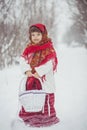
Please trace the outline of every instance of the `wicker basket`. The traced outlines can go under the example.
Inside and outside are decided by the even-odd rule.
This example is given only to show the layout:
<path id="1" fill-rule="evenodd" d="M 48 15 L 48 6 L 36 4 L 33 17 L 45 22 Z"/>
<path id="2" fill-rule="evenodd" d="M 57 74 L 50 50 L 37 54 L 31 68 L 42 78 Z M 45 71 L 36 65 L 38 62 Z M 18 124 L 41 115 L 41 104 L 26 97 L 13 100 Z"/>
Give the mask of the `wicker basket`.
<path id="1" fill-rule="evenodd" d="M 45 95 L 46 95 L 44 91 L 42 90 L 30 90 L 28 91 L 23 92 L 19 95 L 19 99 L 22 106 L 24 107 L 25 111 L 30 112 L 38 112 L 42 110 L 45 102 Z"/>
<path id="2" fill-rule="evenodd" d="M 22 89 L 26 87 L 24 87 L 26 83 L 26 79 L 28 79 L 26 77 L 22 79 L 19 90 L 19 99 L 21 106 L 23 106 L 26 112 L 38 112 L 42 110 L 44 106 L 46 93 L 44 90 L 27 90 L 27 91 L 24 89 Z"/>

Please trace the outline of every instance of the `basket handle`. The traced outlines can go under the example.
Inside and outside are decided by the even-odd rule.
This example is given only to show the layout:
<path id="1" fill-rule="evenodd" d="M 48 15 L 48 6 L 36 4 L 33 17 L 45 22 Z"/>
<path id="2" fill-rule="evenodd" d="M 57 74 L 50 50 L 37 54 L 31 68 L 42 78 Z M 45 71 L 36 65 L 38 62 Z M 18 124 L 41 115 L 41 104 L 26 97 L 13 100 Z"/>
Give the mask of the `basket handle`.
<path id="1" fill-rule="evenodd" d="M 19 84 L 19 95 L 21 93 L 22 89 L 25 90 L 24 87 L 25 89 L 26 79 L 27 81 L 27 76 L 24 76 L 21 80 Z"/>

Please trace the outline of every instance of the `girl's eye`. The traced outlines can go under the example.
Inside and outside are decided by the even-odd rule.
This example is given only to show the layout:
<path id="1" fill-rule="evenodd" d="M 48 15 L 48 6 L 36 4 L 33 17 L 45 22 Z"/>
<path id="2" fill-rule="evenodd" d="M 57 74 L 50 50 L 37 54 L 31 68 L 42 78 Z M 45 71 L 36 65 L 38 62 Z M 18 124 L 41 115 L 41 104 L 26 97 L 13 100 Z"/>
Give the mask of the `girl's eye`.
<path id="1" fill-rule="evenodd" d="M 31 36 L 35 36 L 33 33 Z"/>
<path id="2" fill-rule="evenodd" d="M 36 35 L 41 35 L 39 33 Z"/>
<path id="3" fill-rule="evenodd" d="M 30 35 L 34 37 L 35 36 L 40 36 L 40 33 L 36 33 L 38 34 L 32 34 Z"/>

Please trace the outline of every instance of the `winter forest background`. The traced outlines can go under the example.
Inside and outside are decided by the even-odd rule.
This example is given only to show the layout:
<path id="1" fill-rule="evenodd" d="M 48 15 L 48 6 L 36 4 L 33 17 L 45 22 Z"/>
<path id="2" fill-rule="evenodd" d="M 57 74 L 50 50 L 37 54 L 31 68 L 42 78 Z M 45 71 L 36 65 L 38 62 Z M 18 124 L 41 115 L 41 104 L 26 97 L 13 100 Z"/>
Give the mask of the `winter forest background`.
<path id="1" fill-rule="evenodd" d="M 87 0 L 40 0 L 0 0 L 0 69 L 4 69 L 3 68 L 12 64 L 18 64 L 18 58 L 20 55 L 23 49 L 26 45 L 28 42 L 28 29 L 30 25 L 36 23 L 40 22 L 46 25 L 49 33 L 49 36 L 53 39 L 55 46 L 61 44 L 66 44 L 69 46 L 74 46 L 72 47 L 81 46 L 85 46 L 83 47 L 87 48 Z"/>
<path id="2" fill-rule="evenodd" d="M 19 58 L 23 50 L 29 41 L 28 34 L 29 25 L 37 23 L 42 23 L 46 25 L 49 35 L 52 39 L 56 50 L 58 55 L 58 70 L 55 76 L 56 89 L 55 98 L 55 106 L 57 114 L 60 119 L 60 123 L 52 127 L 42 128 L 44 130 L 87 130 L 87 0 L 0 0 L 0 130 L 33 130 L 33 128 L 26 127 L 23 123 L 18 121 L 19 103 L 18 97 L 20 82 L 23 76 L 20 69 Z M 35 128 L 35 130 L 39 130 L 39 128 Z"/>

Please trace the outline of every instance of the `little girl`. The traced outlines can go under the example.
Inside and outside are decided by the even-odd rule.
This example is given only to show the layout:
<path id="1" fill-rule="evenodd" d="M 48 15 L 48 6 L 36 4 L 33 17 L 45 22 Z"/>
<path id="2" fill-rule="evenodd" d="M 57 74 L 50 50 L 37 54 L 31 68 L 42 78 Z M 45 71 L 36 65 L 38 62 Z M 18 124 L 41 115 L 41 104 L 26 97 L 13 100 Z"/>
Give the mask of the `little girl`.
<path id="1" fill-rule="evenodd" d="M 26 86 L 26 90 L 40 89 L 41 88 L 45 90 L 46 94 L 45 102 L 44 107 L 44 111 L 34 112 L 28 112 L 22 107 L 19 113 L 19 117 L 23 119 L 24 123 L 30 126 L 35 127 L 40 127 L 49 126 L 55 124 L 59 122 L 59 120 L 56 116 L 56 112 L 54 106 L 55 97 L 54 94 L 55 90 L 54 73 L 57 67 L 57 56 L 50 38 L 48 38 L 47 34 L 47 30 L 45 26 L 46 25 L 40 24 L 39 23 L 31 26 L 30 26 L 29 30 L 29 34 L 30 42 L 27 46 L 23 52 L 21 56 L 21 62 L 20 62 L 22 69 L 23 73 L 27 76 Z M 36 82 L 36 84 L 32 83 L 33 84 L 29 83 L 30 81 L 30 77 L 32 80 L 32 78 L 36 80 Z M 42 81 L 42 83 L 39 82 Z M 36 79 L 41 79 L 39 80 Z M 43 82 L 43 86 L 42 84 Z"/>

